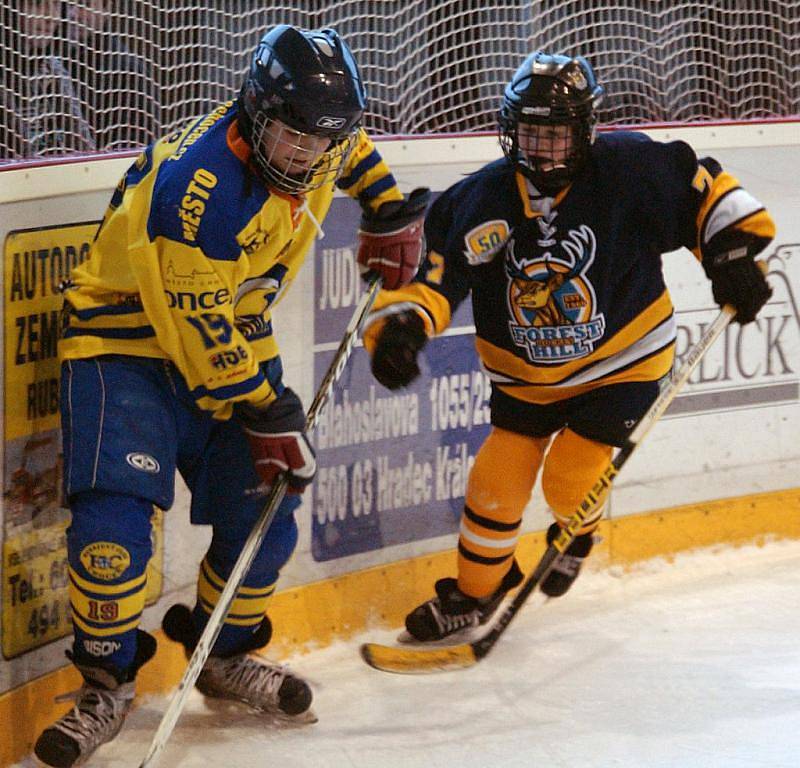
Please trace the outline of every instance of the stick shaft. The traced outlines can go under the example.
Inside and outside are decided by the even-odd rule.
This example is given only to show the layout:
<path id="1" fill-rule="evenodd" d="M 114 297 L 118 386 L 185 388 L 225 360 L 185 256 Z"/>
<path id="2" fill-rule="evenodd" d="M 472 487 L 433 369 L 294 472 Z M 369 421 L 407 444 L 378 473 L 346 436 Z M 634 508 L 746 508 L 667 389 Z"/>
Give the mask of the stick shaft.
<path id="1" fill-rule="evenodd" d="M 734 317 L 735 311 L 726 305 L 698 341 L 690 350 L 681 366 L 636 426 L 623 447 L 609 463 L 592 488 L 586 495 L 556 539 L 548 547 L 535 569 L 486 635 L 471 644 L 476 656 L 480 658 L 488 653 L 530 595 L 538 585 L 550 572 L 558 556 L 569 547 L 588 516 L 596 507 L 603 495 L 609 490 L 614 479 L 650 430 L 666 411 L 703 357 Z"/>
<path id="2" fill-rule="evenodd" d="M 208 658 L 236 595 L 248 572 L 285 494 L 288 484 L 286 476 L 282 475 L 271 488 L 263 510 L 249 536 L 228 578 L 217 603 L 198 641 L 185 672 L 152 740 L 149 750 L 139 768 L 149 768 L 154 765 L 166 744 L 185 705 L 187 698 Z M 307 413 L 306 430 L 311 431 L 316 423 L 320 412 L 330 397 L 334 385 L 343 372 L 356 341 L 357 335 L 376 297 L 381 284 L 377 278 L 373 278 L 362 296 L 350 321 L 340 344 Z"/>

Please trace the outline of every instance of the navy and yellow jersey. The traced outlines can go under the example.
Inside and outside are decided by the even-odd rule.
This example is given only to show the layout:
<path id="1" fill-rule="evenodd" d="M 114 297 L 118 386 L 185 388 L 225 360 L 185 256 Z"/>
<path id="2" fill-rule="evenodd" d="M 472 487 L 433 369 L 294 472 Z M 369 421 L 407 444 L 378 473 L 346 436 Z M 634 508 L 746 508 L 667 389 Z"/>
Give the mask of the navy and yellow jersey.
<path id="1" fill-rule="evenodd" d="M 367 348 L 373 347 L 385 316 L 411 307 L 420 313 L 430 336 L 445 330 L 457 305 L 471 294 L 478 355 L 495 386 L 512 397 L 534 403 L 548 404 L 610 383 L 657 380 L 671 370 L 676 330 L 673 308 L 662 274 L 661 254 L 685 246 L 702 258 L 709 243 L 756 237 L 763 247 L 774 234 L 774 224 L 764 208 L 713 162 L 699 164 L 693 150 L 684 142 L 658 143 L 637 132 L 618 132 L 600 136 L 593 146 L 589 162 L 572 184 L 553 199 L 539 200 L 534 211 L 526 182 L 506 159 L 495 161 L 446 190 L 430 208 L 425 227 L 429 253 L 412 285 L 379 294 L 364 337 Z"/>
<path id="2" fill-rule="evenodd" d="M 276 397 L 260 365 L 279 356 L 269 313 L 297 272 L 331 204 L 334 189 L 331 183 L 298 198 L 264 188 L 250 168 L 251 150 L 238 132 L 237 107 L 229 102 L 182 131 L 163 138 L 143 151 L 118 185 L 90 253 L 90 258 L 72 273 L 73 284 L 65 294 L 65 330 L 59 346 L 62 359 L 86 358 L 109 353 L 170 359 L 185 378 L 199 406 L 224 419 L 230 416 L 235 401 L 245 400 L 262 407 Z M 337 186 L 375 211 L 384 201 L 402 199 L 394 178 L 363 130 Z"/>

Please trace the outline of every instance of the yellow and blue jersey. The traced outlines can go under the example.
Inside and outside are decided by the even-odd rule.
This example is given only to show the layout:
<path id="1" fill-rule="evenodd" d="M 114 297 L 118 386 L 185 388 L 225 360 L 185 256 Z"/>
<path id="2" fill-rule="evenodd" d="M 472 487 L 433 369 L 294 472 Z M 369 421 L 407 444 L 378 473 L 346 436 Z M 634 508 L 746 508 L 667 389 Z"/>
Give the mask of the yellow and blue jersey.
<path id="1" fill-rule="evenodd" d="M 379 294 L 364 340 L 372 348 L 386 315 L 410 308 L 420 312 L 430 336 L 445 330 L 456 307 L 471 294 L 478 355 L 494 386 L 514 398 L 537 404 L 556 402 L 610 383 L 656 381 L 672 369 L 676 328 L 672 303 L 662 273 L 662 254 L 686 246 L 700 258 L 711 239 L 725 233 L 728 243 L 753 236 L 765 244 L 775 234 L 773 221 L 761 205 L 713 162 L 711 173 L 685 142 L 658 143 L 635 131 L 600 135 L 591 149 L 590 160 L 571 185 L 553 199 L 533 200 L 526 182 L 507 159 L 495 161 L 446 190 L 430 208 L 425 229 L 429 252 L 413 284 Z"/>
<path id="2" fill-rule="evenodd" d="M 171 360 L 185 379 L 197 404 L 222 419 L 230 417 L 233 403 L 244 399 L 261 408 L 276 397 L 263 366 L 280 355 L 271 325 L 271 309 L 297 273 L 330 206 L 335 189 L 330 183 L 299 198 L 265 188 L 250 167 L 251 150 L 239 134 L 236 105 L 228 102 L 184 130 L 165 137 L 145 149 L 117 186 L 87 261 L 74 270 L 65 298 L 65 326 L 59 349 L 62 360 L 117 354 Z M 403 199 L 393 177 L 371 140 L 362 130 L 338 186 L 374 212 L 385 201 Z"/>

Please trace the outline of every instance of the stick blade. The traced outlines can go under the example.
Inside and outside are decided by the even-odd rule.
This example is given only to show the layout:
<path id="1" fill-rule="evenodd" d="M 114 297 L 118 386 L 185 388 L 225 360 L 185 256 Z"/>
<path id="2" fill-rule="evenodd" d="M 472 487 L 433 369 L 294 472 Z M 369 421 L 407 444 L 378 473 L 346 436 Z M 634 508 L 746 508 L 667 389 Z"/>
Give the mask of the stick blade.
<path id="1" fill-rule="evenodd" d="M 467 668 L 475 664 L 478 659 L 470 643 L 446 647 L 407 649 L 373 643 L 365 643 L 360 647 L 361 656 L 368 665 L 382 671 L 403 674 L 423 674 Z"/>

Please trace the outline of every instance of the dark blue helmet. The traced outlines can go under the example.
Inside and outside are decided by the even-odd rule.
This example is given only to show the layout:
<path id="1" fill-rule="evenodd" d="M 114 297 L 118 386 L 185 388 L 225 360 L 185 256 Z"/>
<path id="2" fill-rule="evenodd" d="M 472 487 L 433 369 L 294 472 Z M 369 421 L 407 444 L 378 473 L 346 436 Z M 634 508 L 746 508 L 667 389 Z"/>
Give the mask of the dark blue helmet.
<path id="1" fill-rule="evenodd" d="M 597 118 L 595 110 L 603 98 L 604 90 L 597 82 L 592 68 L 584 58 L 553 55 L 538 51 L 528 56 L 515 73 L 506 88 L 498 118 L 501 145 L 506 156 L 542 192 L 553 193 L 567 185 L 585 163 L 590 145 L 594 141 Z M 526 149 L 526 145 L 537 146 L 537 132 L 543 137 L 554 134 L 553 126 L 569 126 L 569 142 L 551 155 Z M 524 126 L 525 141 L 521 141 L 520 126 Z"/>
<path id="2" fill-rule="evenodd" d="M 239 96 L 240 132 L 253 149 L 256 163 L 268 184 L 294 194 L 301 193 L 335 180 L 342 171 L 354 141 L 366 104 L 364 85 L 350 49 L 333 29 L 303 30 L 287 25 L 279 25 L 265 34 L 255 52 Z M 275 141 L 290 141 L 299 134 L 323 138 L 329 140 L 329 150 L 309 171 L 283 168 L 273 153 Z M 285 127 L 291 131 L 279 133 L 279 129 Z"/>

